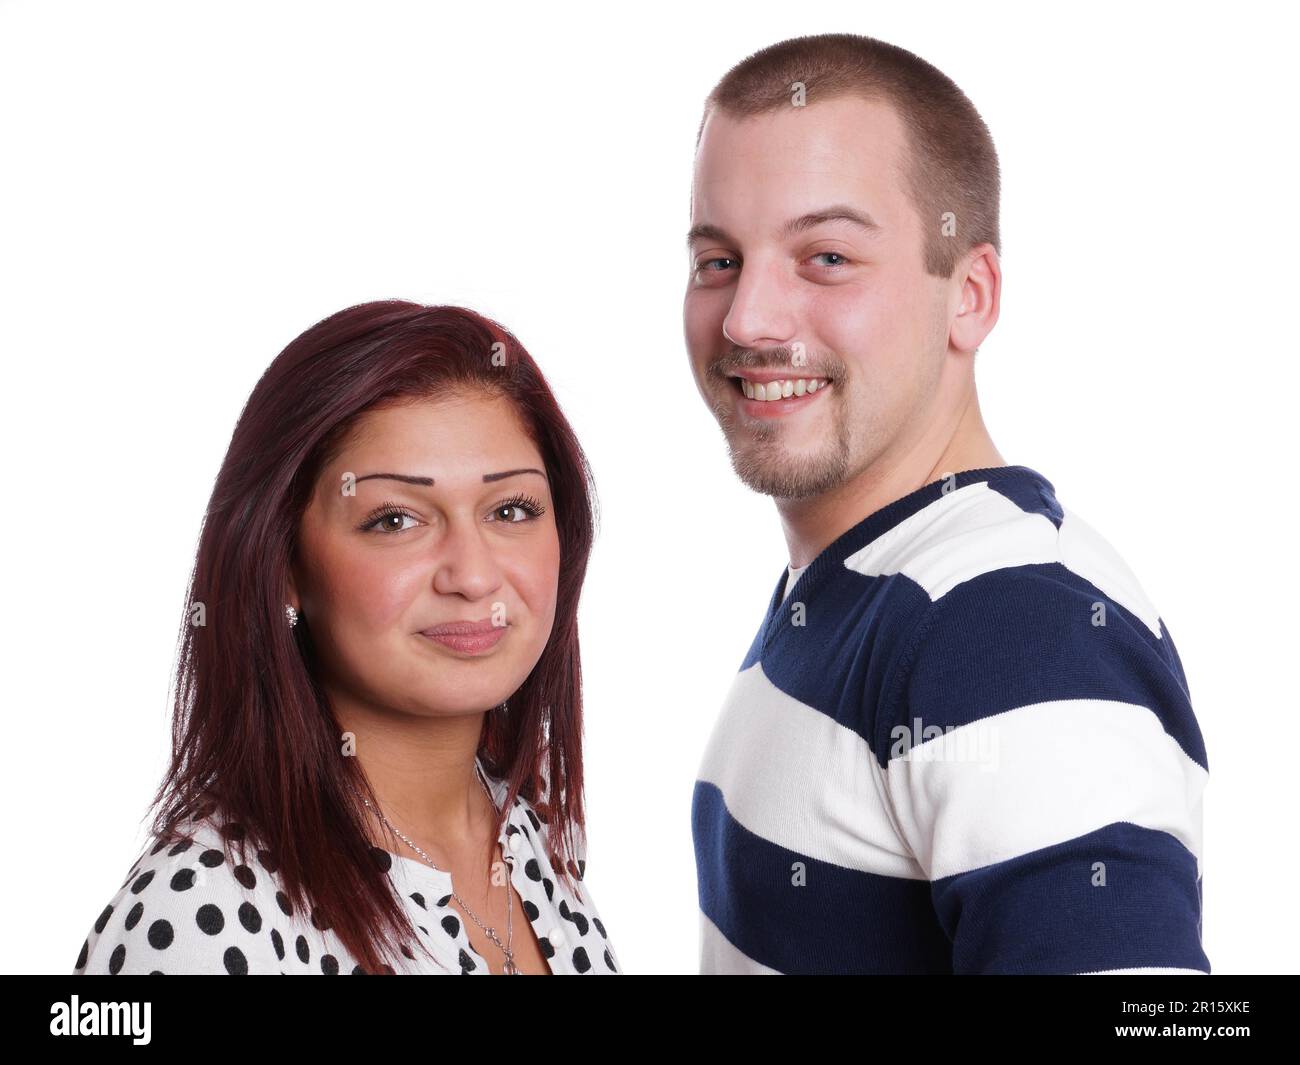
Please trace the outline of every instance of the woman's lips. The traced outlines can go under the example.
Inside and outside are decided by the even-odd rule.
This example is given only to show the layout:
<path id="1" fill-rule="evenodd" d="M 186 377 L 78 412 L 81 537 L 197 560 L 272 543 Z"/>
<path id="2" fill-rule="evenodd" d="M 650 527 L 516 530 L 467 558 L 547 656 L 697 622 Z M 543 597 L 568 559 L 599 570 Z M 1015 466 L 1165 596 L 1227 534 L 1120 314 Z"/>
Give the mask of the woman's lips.
<path id="1" fill-rule="evenodd" d="M 420 635 L 451 649 L 464 654 L 479 654 L 484 653 L 494 647 L 506 633 L 508 625 L 498 626 L 488 622 L 450 623 L 422 631 Z"/>

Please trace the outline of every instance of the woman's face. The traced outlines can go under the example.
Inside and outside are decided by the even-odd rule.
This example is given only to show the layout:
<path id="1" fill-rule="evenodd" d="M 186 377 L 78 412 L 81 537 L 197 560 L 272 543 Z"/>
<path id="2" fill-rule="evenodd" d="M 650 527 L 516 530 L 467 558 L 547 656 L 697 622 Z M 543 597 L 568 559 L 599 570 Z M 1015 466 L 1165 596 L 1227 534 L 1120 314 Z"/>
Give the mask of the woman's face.
<path id="1" fill-rule="evenodd" d="M 327 690 L 376 707 L 425 716 L 483 712 L 509 698 L 534 668 L 553 630 L 560 551 L 549 484 L 541 456 L 508 399 L 469 391 L 367 411 L 335 459 L 323 472 L 301 523 L 289 601 L 297 605 L 318 652 Z M 448 645 L 423 633 L 437 626 L 460 622 L 484 622 L 488 632 L 477 647 Z"/>

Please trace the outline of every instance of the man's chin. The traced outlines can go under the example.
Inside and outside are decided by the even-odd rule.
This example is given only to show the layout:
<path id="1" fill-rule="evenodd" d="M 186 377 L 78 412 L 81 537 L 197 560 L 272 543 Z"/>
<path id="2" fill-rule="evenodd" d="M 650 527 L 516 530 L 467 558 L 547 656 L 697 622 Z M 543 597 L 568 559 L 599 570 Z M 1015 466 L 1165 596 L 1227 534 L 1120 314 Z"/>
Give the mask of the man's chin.
<path id="1" fill-rule="evenodd" d="M 732 465 L 737 477 L 753 491 L 776 498 L 791 499 L 804 499 L 819 496 L 843 484 L 845 474 L 842 464 L 832 461 L 824 461 L 802 464 L 790 459 L 775 461 L 758 460 L 732 452 Z"/>

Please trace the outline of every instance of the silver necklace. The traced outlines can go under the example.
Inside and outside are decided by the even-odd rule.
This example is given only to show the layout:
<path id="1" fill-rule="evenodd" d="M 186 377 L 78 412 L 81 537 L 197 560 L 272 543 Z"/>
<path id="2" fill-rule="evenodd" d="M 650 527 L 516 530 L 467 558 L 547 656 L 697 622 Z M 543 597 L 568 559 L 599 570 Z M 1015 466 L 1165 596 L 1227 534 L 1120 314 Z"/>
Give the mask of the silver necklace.
<path id="1" fill-rule="evenodd" d="M 453 888 L 453 896 L 488 938 L 505 956 L 504 975 L 522 975 L 513 958 L 513 925 L 512 918 L 513 900 L 510 882 L 507 876 L 506 890 L 507 898 L 507 941 L 503 944 L 495 928 L 484 925 L 469 906 Z M 397 829 L 378 808 L 362 797 L 363 803 L 377 814 L 382 822 L 433 868 L 438 868 L 425 851 Z M 487 795 L 494 812 L 498 810 L 496 803 L 486 783 L 480 774 L 476 763 L 476 774 Z M 512 866 L 512 860 L 506 857 L 502 849 L 502 860 Z"/>

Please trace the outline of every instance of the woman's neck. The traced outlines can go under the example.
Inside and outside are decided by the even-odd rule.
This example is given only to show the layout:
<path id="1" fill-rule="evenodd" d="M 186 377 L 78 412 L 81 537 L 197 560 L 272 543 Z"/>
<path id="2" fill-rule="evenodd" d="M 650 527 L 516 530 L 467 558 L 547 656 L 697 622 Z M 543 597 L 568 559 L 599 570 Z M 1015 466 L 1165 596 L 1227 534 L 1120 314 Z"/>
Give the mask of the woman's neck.
<path id="1" fill-rule="evenodd" d="M 394 827 L 428 852 L 438 865 L 440 851 L 444 859 L 480 845 L 495 819 L 497 809 L 478 778 L 476 760 L 484 719 L 482 713 L 430 717 L 373 710 L 350 701 L 330 699 L 342 733 L 341 751 L 354 751 L 384 814 Z M 376 817 L 372 826 L 378 837 L 375 844 L 389 850 L 395 840 Z"/>

